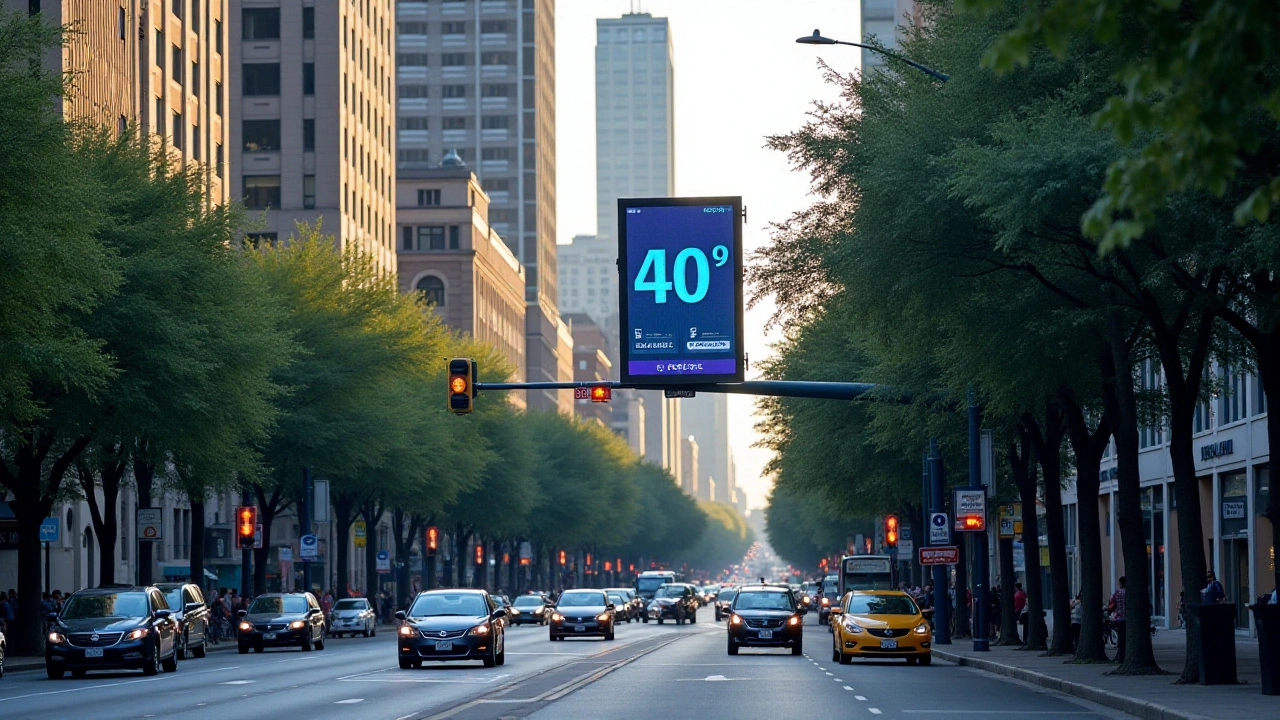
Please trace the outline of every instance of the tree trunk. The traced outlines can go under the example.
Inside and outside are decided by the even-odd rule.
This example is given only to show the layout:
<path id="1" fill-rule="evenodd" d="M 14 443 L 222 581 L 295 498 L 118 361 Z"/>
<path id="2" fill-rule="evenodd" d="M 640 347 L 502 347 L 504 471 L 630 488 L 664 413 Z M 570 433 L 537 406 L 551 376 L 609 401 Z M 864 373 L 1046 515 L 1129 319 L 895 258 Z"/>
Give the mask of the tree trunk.
<path id="1" fill-rule="evenodd" d="M 204 544 L 205 520 L 205 498 L 203 490 L 195 492 L 189 492 L 188 495 L 192 518 L 189 556 L 190 564 L 190 581 L 202 588 L 206 587 L 204 572 L 205 549 Z"/>
<path id="2" fill-rule="evenodd" d="M 1049 403 L 1046 409 L 1044 427 L 1040 428 L 1033 418 L 1028 417 L 1028 423 L 1032 431 L 1031 436 L 1042 471 L 1044 504 L 1046 508 L 1046 529 L 1049 557 L 1049 578 L 1052 589 L 1053 630 L 1048 655 L 1063 655 L 1072 653 L 1070 618 L 1070 588 L 1068 576 L 1065 529 L 1062 498 L 1062 464 L 1061 449 L 1064 432 L 1062 410 L 1058 403 Z"/>
<path id="3" fill-rule="evenodd" d="M 1280 328 L 1266 334 L 1267 349 L 1255 348 L 1258 352 L 1258 370 L 1264 393 L 1270 404 L 1271 398 L 1280 398 Z M 1277 475 L 1277 465 L 1269 465 L 1268 503 L 1264 511 L 1272 526 L 1271 546 L 1273 554 L 1280 545 L 1280 486 L 1275 479 Z M 1270 448 L 1280 448 L 1280 414 L 1274 422 L 1268 422 L 1267 436 Z M 1280 588 L 1280 563 L 1273 562 L 1272 589 Z M 1265 588 L 1265 584 L 1259 583 L 1261 587 Z M 1268 404 L 1268 414 L 1271 408 Z"/>
<path id="4" fill-rule="evenodd" d="M 1032 457 L 1030 433 L 1024 428 L 1020 442 L 1022 448 L 1018 460 L 1012 467 L 1014 480 L 1019 492 L 1022 508 L 1024 561 L 1027 622 L 1023 648 L 1029 650 L 1047 650 L 1046 631 L 1043 619 L 1044 608 L 1040 568 L 1039 535 L 1037 508 L 1037 469 Z"/>
<path id="5" fill-rule="evenodd" d="M 373 500 L 367 500 L 361 509 L 361 514 L 366 523 L 365 566 L 365 596 L 376 602 L 376 597 L 381 589 L 381 580 L 377 568 L 376 558 L 380 549 L 377 539 L 376 527 L 386 509 L 380 506 Z"/>
<path id="6" fill-rule="evenodd" d="M 279 486 L 275 487 L 272 491 L 270 497 L 266 496 L 265 487 L 255 483 L 253 487 L 258 503 L 258 520 L 262 528 L 262 547 L 254 550 L 254 587 L 259 594 L 267 591 L 266 584 L 267 563 L 271 546 L 271 530 L 275 519 L 288 505 Z M 281 580 L 283 590 L 283 577 Z"/>
<path id="7" fill-rule="evenodd" d="M 998 539 L 1001 586 L 1001 601 L 1000 638 L 996 645 L 1005 646 L 1015 646 L 1020 644 L 1017 638 L 1017 616 L 1014 610 L 1014 584 L 1016 580 L 1013 557 L 1013 537 Z"/>
<path id="8" fill-rule="evenodd" d="M 88 506 L 99 550 L 99 582 L 103 585 L 116 583 L 115 574 L 116 569 L 115 554 L 119 522 L 118 513 L 118 498 L 124 474 L 129 464 L 118 446 L 101 448 L 102 455 L 99 460 L 96 480 L 93 472 L 85 463 L 77 463 L 77 475 Z M 100 506 L 94 487 L 100 485 L 103 498 Z"/>
<path id="9" fill-rule="evenodd" d="M 1115 437 L 1117 452 L 1117 526 L 1121 539 L 1126 581 L 1126 654 L 1120 667 L 1113 671 L 1118 674 L 1152 674 L 1162 672 L 1155 661 L 1149 629 L 1151 611 L 1150 588 L 1146 542 L 1142 518 L 1139 461 L 1139 426 L 1132 351 L 1125 332 L 1120 326 L 1119 310 L 1112 310 L 1107 320 L 1107 337 L 1115 370 L 1114 383 L 1103 385 L 1104 406 Z"/>
<path id="10" fill-rule="evenodd" d="M 1076 462 L 1077 519 L 1080 578 L 1081 626 L 1079 642 L 1075 650 L 1076 662 L 1103 662 L 1107 661 L 1102 634 L 1102 609 L 1105 603 L 1103 585 L 1101 528 L 1097 508 L 1100 485 L 1100 463 L 1110 437 L 1110 427 L 1105 418 L 1099 422 L 1097 429 L 1090 433 L 1083 409 L 1069 395 L 1063 402 L 1069 437 Z"/>
<path id="11" fill-rule="evenodd" d="M 140 442 L 135 448 L 133 460 L 133 470 L 137 495 L 137 508 L 151 508 L 155 468 L 146 454 L 146 442 Z M 138 565 L 137 584 L 144 586 L 154 584 L 154 541 L 139 541 L 137 556 Z"/>
<path id="12" fill-rule="evenodd" d="M 455 542 L 454 563 L 457 570 L 457 587 L 470 587 L 467 580 L 467 568 L 471 563 L 471 559 L 468 555 L 468 548 L 471 535 L 470 531 L 465 529 L 461 523 L 457 523 L 455 527 L 454 542 Z"/>
<path id="13" fill-rule="evenodd" d="M 350 582 L 350 531 L 354 519 L 355 507 L 354 498 L 344 495 L 332 494 L 332 506 L 335 524 L 336 558 L 336 587 L 332 589 L 340 597 L 345 597 L 345 588 Z"/>

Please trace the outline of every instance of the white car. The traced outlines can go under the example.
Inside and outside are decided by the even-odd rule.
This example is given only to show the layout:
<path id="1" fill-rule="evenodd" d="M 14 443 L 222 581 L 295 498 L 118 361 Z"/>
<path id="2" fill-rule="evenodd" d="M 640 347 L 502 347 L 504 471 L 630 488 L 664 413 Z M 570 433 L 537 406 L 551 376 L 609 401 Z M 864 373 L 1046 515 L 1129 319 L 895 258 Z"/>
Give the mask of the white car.
<path id="1" fill-rule="evenodd" d="M 376 619 L 374 611 L 367 598 L 349 598 L 338 600 L 331 612 L 329 626 L 329 635 L 339 637 L 345 634 L 354 635 L 359 632 L 365 637 L 376 636 Z"/>
<path id="2" fill-rule="evenodd" d="M 6 640 L 3 632 L 0 630 L 0 678 L 2 678 L 4 673 L 4 662 L 6 646 Z"/>

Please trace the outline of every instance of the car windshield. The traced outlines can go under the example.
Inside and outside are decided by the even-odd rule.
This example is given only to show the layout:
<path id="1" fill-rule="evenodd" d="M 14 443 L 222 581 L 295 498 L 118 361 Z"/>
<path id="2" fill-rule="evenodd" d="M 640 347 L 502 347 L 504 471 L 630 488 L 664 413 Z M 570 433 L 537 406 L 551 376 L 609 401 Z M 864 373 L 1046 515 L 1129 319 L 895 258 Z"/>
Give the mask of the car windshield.
<path id="1" fill-rule="evenodd" d="M 662 576 L 658 577 L 642 577 L 638 579 L 637 586 L 640 591 L 653 591 L 665 583 L 671 582 L 673 578 L 669 576 Z"/>
<path id="2" fill-rule="evenodd" d="M 541 606 L 543 603 L 541 599 L 534 596 L 521 596 L 514 601 L 514 606 L 520 608 Z"/>
<path id="3" fill-rule="evenodd" d="M 481 595 L 473 593 L 434 593 L 426 595 L 419 596 L 413 605 L 409 614 L 415 617 L 438 616 L 467 616 L 476 617 L 488 615 L 487 605 Z"/>
<path id="4" fill-rule="evenodd" d="M 667 585 L 658 588 L 655 594 L 655 597 L 662 598 L 674 598 L 679 597 L 683 594 L 684 590 L 681 586 L 671 585 Z"/>
<path id="5" fill-rule="evenodd" d="M 624 604 L 625 602 L 623 596 L 619 593 L 608 593 L 608 597 L 610 601 L 615 604 Z"/>
<path id="6" fill-rule="evenodd" d="M 367 607 L 367 601 L 360 599 L 345 599 L 337 602 L 334 609 L 339 611 L 346 610 L 365 610 Z"/>
<path id="7" fill-rule="evenodd" d="M 184 609 L 185 605 L 183 601 L 181 588 L 176 588 L 169 590 L 166 594 L 166 599 L 168 604 L 171 609 L 180 610 Z"/>
<path id="8" fill-rule="evenodd" d="M 61 617 L 64 620 L 70 620 L 119 617 L 126 618 L 140 618 L 149 615 L 149 607 L 146 594 L 142 592 L 126 592 L 119 593 L 84 595 L 74 595 L 66 601 Z"/>
<path id="9" fill-rule="evenodd" d="M 737 594 L 737 590 L 725 590 L 720 592 L 718 596 L 718 600 L 722 602 L 732 602 Z"/>
<path id="10" fill-rule="evenodd" d="M 248 610 L 248 614 L 298 614 L 305 613 L 309 607 L 305 598 L 300 596 L 290 596 L 276 597 L 260 597 L 254 600 Z"/>
<path id="11" fill-rule="evenodd" d="M 566 592 L 561 597 L 557 605 L 560 607 L 576 607 L 599 606 L 605 605 L 604 597 L 603 593 L 597 592 Z"/>
<path id="12" fill-rule="evenodd" d="M 735 601 L 734 608 L 740 610 L 789 610 L 793 609 L 792 599 L 789 592 L 770 592 L 756 591 L 739 593 Z"/>
<path id="13" fill-rule="evenodd" d="M 849 600 L 847 612 L 856 615 L 914 615 L 918 613 L 916 605 L 909 597 L 898 596 L 852 595 Z"/>

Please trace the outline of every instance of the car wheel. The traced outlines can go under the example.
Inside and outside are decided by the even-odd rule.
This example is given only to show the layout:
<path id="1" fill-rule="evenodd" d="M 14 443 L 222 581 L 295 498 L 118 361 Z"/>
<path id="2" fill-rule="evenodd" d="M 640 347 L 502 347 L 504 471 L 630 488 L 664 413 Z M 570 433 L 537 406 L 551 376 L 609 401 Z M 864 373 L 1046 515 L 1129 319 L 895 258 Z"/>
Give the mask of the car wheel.
<path id="1" fill-rule="evenodd" d="M 496 658 L 496 665 L 501 666 L 505 666 L 505 642 L 503 648 L 497 655 Z"/>
<path id="2" fill-rule="evenodd" d="M 322 632 L 321 636 L 314 641 L 314 645 L 317 650 L 323 651 L 325 648 L 325 642 Z"/>
<path id="3" fill-rule="evenodd" d="M 739 654 L 739 650 L 738 645 L 729 639 L 727 647 L 727 653 L 731 656 L 735 656 Z"/>
<path id="4" fill-rule="evenodd" d="M 174 652 L 169 658 L 162 661 L 163 670 L 167 673 L 177 672 L 178 666 L 178 655 L 176 647 Z"/>
<path id="5" fill-rule="evenodd" d="M 206 657 L 208 641 L 208 637 L 206 635 L 198 647 L 192 649 L 192 656 L 198 659 Z"/>
<path id="6" fill-rule="evenodd" d="M 659 625 L 663 624 L 664 620 L 664 619 L 660 617 L 658 618 L 657 619 L 657 624 L 659 624 Z"/>
<path id="7" fill-rule="evenodd" d="M 920 657 L 919 656 L 918 661 L 920 665 L 927 666 L 931 664 L 931 655 L 924 655 Z"/>
<path id="8" fill-rule="evenodd" d="M 692 624 L 696 623 L 697 619 L 697 614 L 696 610 L 688 616 L 687 621 L 688 623 Z"/>
<path id="9" fill-rule="evenodd" d="M 74 669 L 70 671 L 73 678 L 81 679 L 85 677 L 87 672 L 85 669 Z"/>
<path id="10" fill-rule="evenodd" d="M 792 656 L 798 656 L 803 654 L 803 646 L 801 642 L 797 642 L 792 648 Z"/>
<path id="11" fill-rule="evenodd" d="M 495 666 L 497 657 L 496 642 L 494 647 L 491 647 L 490 654 L 482 659 L 484 668 L 491 668 Z"/>
<path id="12" fill-rule="evenodd" d="M 363 632 L 363 637 L 369 637 L 370 634 L 368 629 L 366 628 Z"/>
<path id="13" fill-rule="evenodd" d="M 918 658 L 914 657 L 907 657 L 906 660 L 908 665 L 916 665 L 917 663 Z"/>
<path id="14" fill-rule="evenodd" d="M 175 649 L 175 656 L 179 659 L 186 659 L 189 638 L 186 632 L 184 632 L 180 641 L 176 643 L 177 647 Z"/>
<path id="15" fill-rule="evenodd" d="M 833 643 L 832 652 L 832 662 L 839 662 L 841 659 L 841 654 L 839 648 Z"/>
<path id="16" fill-rule="evenodd" d="M 150 663 L 143 669 L 144 675 L 153 676 L 159 674 L 161 668 L 160 651 L 159 642 L 157 641 L 151 654 Z"/>
<path id="17" fill-rule="evenodd" d="M 399 660 L 399 665 L 400 669 L 407 670 L 413 668 L 413 663 L 411 659 L 401 657 Z"/>
<path id="18" fill-rule="evenodd" d="M 313 647 L 313 642 L 309 634 L 301 641 L 301 650 L 304 652 L 308 652 L 312 651 Z"/>
<path id="19" fill-rule="evenodd" d="M 554 633 L 550 633 L 549 636 L 550 641 L 554 642 L 558 640 L 558 639 Z"/>
<path id="20" fill-rule="evenodd" d="M 50 663 L 46 665 L 47 677 L 52 680 L 57 680 L 62 679 L 65 673 L 65 669 L 61 666 Z"/>
<path id="21" fill-rule="evenodd" d="M 718 610 L 715 614 L 715 621 L 718 622 L 722 621 L 722 616 Z"/>
<path id="22" fill-rule="evenodd" d="M 646 616 L 642 618 L 642 622 L 645 624 L 649 624 L 649 620 L 648 616 Z"/>
<path id="23" fill-rule="evenodd" d="M 606 641 L 613 641 L 615 638 L 615 634 L 612 626 L 605 634 L 603 639 Z"/>
<path id="24" fill-rule="evenodd" d="M 260 644 L 256 644 L 253 649 L 255 653 L 263 653 L 265 649 L 264 645 Z"/>
<path id="25" fill-rule="evenodd" d="M 238 654 L 248 654 L 249 650 L 249 646 L 243 642 L 238 645 Z"/>

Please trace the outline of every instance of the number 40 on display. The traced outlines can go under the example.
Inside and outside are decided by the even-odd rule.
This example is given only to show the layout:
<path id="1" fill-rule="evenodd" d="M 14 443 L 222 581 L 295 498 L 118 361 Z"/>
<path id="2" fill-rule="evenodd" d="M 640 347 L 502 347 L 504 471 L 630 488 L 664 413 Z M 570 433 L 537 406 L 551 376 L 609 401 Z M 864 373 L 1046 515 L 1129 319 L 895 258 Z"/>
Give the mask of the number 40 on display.
<path id="1" fill-rule="evenodd" d="M 710 265 L 706 255 L 700 248 L 690 247 L 682 250 L 676 255 L 672 275 L 674 282 L 667 280 L 667 249 L 649 249 L 634 282 L 634 291 L 639 292 L 654 292 L 654 304 L 666 304 L 668 292 L 673 290 L 681 301 L 692 304 L 702 301 L 708 292 L 710 283 Z M 716 268 L 725 265 L 729 258 L 729 249 L 724 245 L 717 245 L 711 250 Z M 690 260 L 695 264 L 696 282 L 692 292 L 688 286 L 687 271 Z"/>

